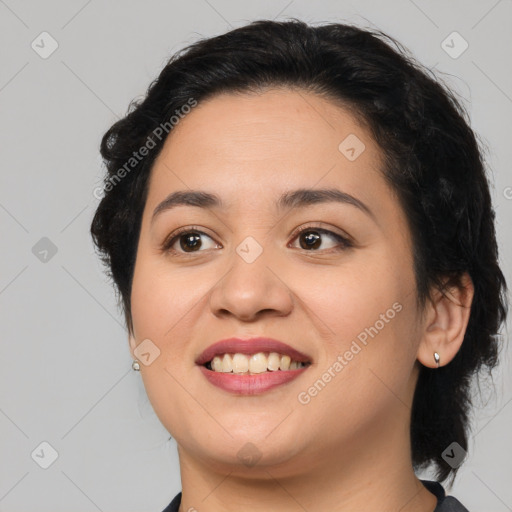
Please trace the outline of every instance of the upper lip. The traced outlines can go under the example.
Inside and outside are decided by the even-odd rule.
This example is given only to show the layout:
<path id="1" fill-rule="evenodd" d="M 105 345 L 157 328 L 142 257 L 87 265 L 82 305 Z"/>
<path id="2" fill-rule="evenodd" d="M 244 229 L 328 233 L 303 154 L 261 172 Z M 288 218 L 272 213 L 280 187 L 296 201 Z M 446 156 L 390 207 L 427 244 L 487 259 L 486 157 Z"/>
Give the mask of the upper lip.
<path id="1" fill-rule="evenodd" d="M 236 338 L 231 338 L 219 341 L 211 345 L 204 350 L 194 362 L 198 365 L 203 365 L 213 359 L 216 355 L 220 355 L 228 353 L 240 353 L 250 355 L 261 352 L 275 352 L 284 355 L 289 355 L 292 361 L 305 362 L 311 362 L 311 358 L 307 355 L 295 349 L 283 342 L 274 339 L 263 337 L 258 337 L 246 339 Z"/>

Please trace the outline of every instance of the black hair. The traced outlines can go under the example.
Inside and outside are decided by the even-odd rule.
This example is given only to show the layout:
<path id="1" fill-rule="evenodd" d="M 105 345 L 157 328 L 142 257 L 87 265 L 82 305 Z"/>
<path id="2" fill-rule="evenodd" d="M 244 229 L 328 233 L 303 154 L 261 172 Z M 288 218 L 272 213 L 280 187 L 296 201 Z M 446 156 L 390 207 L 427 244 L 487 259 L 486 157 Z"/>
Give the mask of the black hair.
<path id="1" fill-rule="evenodd" d="M 449 286 L 461 286 L 461 277 L 468 272 L 475 287 L 469 322 L 461 348 L 451 362 L 435 370 L 421 365 L 411 413 L 412 460 L 415 470 L 434 464 L 437 479 L 442 481 L 452 475 L 452 484 L 458 468 L 448 465 L 441 454 L 454 441 L 467 451 L 472 378 L 484 367 L 490 370 L 497 365 L 500 345 L 498 332 L 507 315 L 506 281 L 499 266 L 494 213 L 482 154 L 465 109 L 452 91 L 438 80 L 431 71 L 419 65 L 403 46 L 383 32 L 339 23 L 332 23 L 314 27 L 296 19 L 281 22 L 260 20 L 218 36 L 200 40 L 173 55 L 142 98 L 131 103 L 125 116 L 110 127 L 103 137 L 100 150 L 107 169 L 103 196 L 92 221 L 91 234 L 120 296 L 128 329 L 133 330 L 130 303 L 131 286 L 143 211 L 146 199 L 151 168 L 165 141 L 162 130 L 169 134 L 173 115 L 179 122 L 184 106 L 223 93 L 257 92 L 276 87 L 298 88 L 316 93 L 344 105 L 370 130 L 384 157 L 383 175 L 397 195 L 408 220 L 414 247 L 413 253 L 418 303 L 423 308 L 435 287 L 443 292 Z M 143 146 L 152 148 L 142 157 L 133 158 Z"/>

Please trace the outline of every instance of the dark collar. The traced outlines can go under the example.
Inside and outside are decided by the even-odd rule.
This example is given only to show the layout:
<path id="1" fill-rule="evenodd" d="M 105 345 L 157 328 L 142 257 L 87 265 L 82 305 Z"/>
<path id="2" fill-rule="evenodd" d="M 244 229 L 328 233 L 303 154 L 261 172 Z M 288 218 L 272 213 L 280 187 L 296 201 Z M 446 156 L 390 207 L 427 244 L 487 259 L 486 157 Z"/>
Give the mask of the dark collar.
<path id="1" fill-rule="evenodd" d="M 445 491 L 443 487 L 440 483 L 436 481 L 424 480 L 420 480 L 425 487 L 433 494 L 437 497 L 437 504 L 436 509 L 433 511 L 436 512 L 441 504 L 445 497 Z"/>
<path id="2" fill-rule="evenodd" d="M 438 501 L 436 508 L 434 512 L 436 512 L 441 504 L 445 497 L 445 491 L 443 487 L 439 482 L 427 480 L 420 480 L 425 487 L 433 494 L 437 497 Z M 182 494 L 180 491 L 174 498 L 171 503 L 167 506 L 163 512 L 178 512 L 181 501 Z"/>
<path id="3" fill-rule="evenodd" d="M 174 498 L 170 504 L 165 508 L 163 512 L 178 512 L 181 502 L 182 492 L 179 492 Z"/>

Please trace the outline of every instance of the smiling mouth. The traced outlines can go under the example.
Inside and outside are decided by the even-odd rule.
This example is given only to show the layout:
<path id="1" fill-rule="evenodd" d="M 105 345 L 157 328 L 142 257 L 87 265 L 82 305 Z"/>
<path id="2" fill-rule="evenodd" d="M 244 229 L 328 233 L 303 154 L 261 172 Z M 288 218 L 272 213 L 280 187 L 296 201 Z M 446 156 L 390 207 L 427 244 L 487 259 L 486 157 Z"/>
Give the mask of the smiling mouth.
<path id="1" fill-rule="evenodd" d="M 296 361 L 291 359 L 288 355 L 275 352 L 260 352 L 250 355 L 239 353 L 230 354 L 230 353 L 216 355 L 213 359 L 202 365 L 207 369 L 217 373 L 223 373 L 241 375 L 250 375 L 274 372 L 297 370 L 310 366 L 311 362 Z"/>

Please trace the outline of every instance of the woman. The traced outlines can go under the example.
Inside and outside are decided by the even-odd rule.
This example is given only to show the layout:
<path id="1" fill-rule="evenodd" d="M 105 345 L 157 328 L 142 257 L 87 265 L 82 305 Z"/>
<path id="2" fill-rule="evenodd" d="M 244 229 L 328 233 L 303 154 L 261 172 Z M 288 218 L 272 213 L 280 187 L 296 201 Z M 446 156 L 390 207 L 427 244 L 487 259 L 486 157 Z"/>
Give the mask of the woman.
<path id="1" fill-rule="evenodd" d="M 105 133 L 100 149 L 108 170 L 102 197 L 90 230 L 122 298 L 135 370 L 140 370 L 147 394 L 159 419 L 177 441 L 183 490 L 164 511 L 338 510 L 447 512 L 468 510 L 455 497 L 446 497 L 441 482 L 456 475 L 468 447 L 469 385 L 479 369 L 497 365 L 497 333 L 506 316 L 506 282 L 499 267 L 494 220 L 487 179 L 475 136 L 458 101 L 386 35 L 340 24 L 312 27 L 295 19 L 287 22 L 258 21 L 220 36 L 200 41 L 172 57 L 143 99 Z M 435 468 L 438 482 L 418 479 L 415 470 L 429 466 Z"/>

